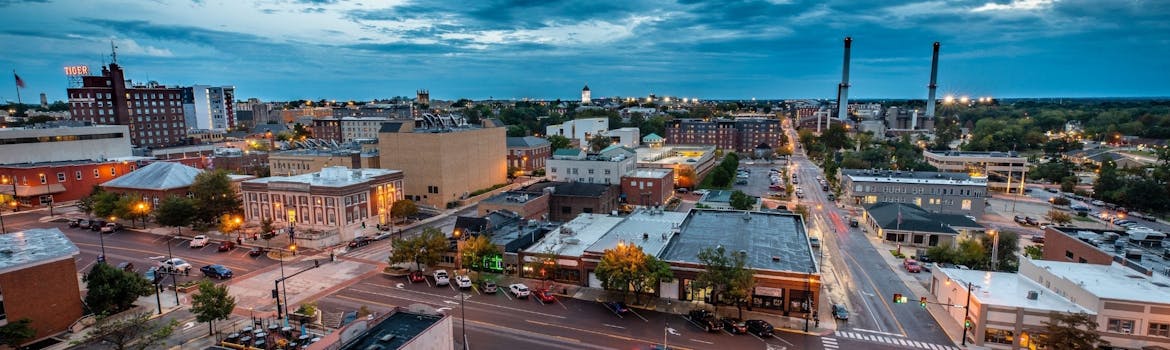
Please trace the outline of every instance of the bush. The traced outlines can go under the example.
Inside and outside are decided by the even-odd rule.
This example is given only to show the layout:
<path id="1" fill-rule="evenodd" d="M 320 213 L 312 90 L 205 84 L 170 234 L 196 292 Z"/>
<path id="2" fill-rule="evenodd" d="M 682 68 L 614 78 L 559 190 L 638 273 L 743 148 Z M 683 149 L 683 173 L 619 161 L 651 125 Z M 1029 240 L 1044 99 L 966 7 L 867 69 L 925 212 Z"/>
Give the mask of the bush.
<path id="1" fill-rule="evenodd" d="M 906 257 L 905 254 L 899 252 L 895 249 L 896 250 L 890 250 L 889 252 L 895 257 L 900 259 L 904 259 Z"/>

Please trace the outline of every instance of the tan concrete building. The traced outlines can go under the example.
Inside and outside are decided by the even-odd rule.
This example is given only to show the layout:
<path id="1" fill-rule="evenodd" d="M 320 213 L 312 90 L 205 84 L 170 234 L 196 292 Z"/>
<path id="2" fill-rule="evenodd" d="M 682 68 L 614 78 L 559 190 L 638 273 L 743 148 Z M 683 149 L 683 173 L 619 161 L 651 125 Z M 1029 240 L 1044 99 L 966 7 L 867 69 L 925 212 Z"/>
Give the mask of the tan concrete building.
<path id="1" fill-rule="evenodd" d="M 402 170 L 411 180 L 406 183 L 406 197 L 424 205 L 443 208 L 449 204 L 467 198 L 474 192 L 507 182 L 506 171 L 506 129 L 497 121 L 489 119 L 484 121 L 483 126 L 467 125 L 463 120 L 445 116 L 434 116 L 429 114 L 413 121 L 393 121 L 384 123 L 380 132 L 378 144 L 382 165 Z"/>
<path id="2" fill-rule="evenodd" d="M 343 166 L 356 169 L 365 168 L 380 168 L 380 158 L 377 150 L 362 152 L 355 150 L 335 150 L 331 151 L 311 150 L 292 150 L 269 154 L 269 163 L 272 176 L 291 176 L 316 172 L 331 166 Z"/>
<path id="3" fill-rule="evenodd" d="M 1025 187 L 1024 182 L 1029 165 L 1027 158 L 1014 152 L 968 152 L 952 151 L 938 152 L 924 151 L 923 156 L 928 163 L 943 172 L 950 172 L 969 173 L 972 178 L 987 177 L 988 188 L 997 191 L 1004 191 L 1022 193 Z"/>

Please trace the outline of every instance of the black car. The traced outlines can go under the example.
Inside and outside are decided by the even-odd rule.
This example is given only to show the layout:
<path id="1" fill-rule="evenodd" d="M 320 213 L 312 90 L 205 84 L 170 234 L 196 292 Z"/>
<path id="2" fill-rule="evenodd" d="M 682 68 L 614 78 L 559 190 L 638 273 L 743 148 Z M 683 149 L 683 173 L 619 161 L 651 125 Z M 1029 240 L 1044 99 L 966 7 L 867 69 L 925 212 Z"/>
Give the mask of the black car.
<path id="1" fill-rule="evenodd" d="M 106 226 L 107 222 L 100 220 L 92 220 L 94 221 L 90 221 L 90 225 L 87 227 L 92 231 L 99 231 L 102 227 Z"/>
<path id="2" fill-rule="evenodd" d="M 845 305 L 841 304 L 832 304 L 832 313 L 834 317 L 839 320 L 848 320 L 849 316 L 849 313 Z"/>
<path id="3" fill-rule="evenodd" d="M 68 222 L 68 227 L 72 228 L 76 228 L 80 226 L 80 222 L 84 219 L 73 219 Z"/>
<path id="4" fill-rule="evenodd" d="M 696 309 L 690 311 L 688 314 L 688 320 L 708 332 L 717 331 L 722 328 L 720 324 L 713 313 L 704 309 Z"/>
<path id="5" fill-rule="evenodd" d="M 624 302 L 616 301 L 611 301 L 609 302 L 604 302 L 603 305 L 612 312 L 619 315 L 629 312 L 629 309 Z"/>
<path id="6" fill-rule="evenodd" d="M 749 332 L 758 336 L 763 337 L 772 337 L 774 329 L 771 324 L 763 320 L 746 320 L 745 323 Z"/>
<path id="7" fill-rule="evenodd" d="M 352 248 L 360 247 L 368 245 L 372 240 L 368 237 L 363 236 L 359 236 L 349 243 L 348 246 Z"/>
<path id="8" fill-rule="evenodd" d="M 265 248 L 261 247 L 253 247 L 249 250 L 248 255 L 252 257 L 256 257 L 264 254 L 265 252 Z"/>
<path id="9" fill-rule="evenodd" d="M 746 325 L 742 319 L 728 317 L 720 318 L 720 322 L 725 330 L 733 334 L 743 334 L 747 332 Z"/>
<path id="10" fill-rule="evenodd" d="M 204 275 L 208 277 L 212 277 L 220 279 L 224 279 L 231 278 L 233 274 L 232 270 L 222 265 L 208 265 L 199 269 Z"/>

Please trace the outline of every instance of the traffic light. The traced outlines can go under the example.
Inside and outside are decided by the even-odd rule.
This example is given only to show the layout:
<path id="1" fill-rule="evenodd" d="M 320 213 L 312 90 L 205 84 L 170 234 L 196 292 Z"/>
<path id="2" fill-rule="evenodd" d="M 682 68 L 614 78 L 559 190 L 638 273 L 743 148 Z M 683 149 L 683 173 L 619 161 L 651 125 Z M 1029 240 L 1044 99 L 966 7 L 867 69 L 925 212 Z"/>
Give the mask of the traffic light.
<path id="1" fill-rule="evenodd" d="M 896 304 L 906 303 L 907 299 L 906 297 L 899 293 L 895 293 L 893 296 L 893 302 Z"/>
<path id="2" fill-rule="evenodd" d="M 925 297 L 920 297 L 920 306 L 924 309 L 926 309 L 927 305 L 927 298 Z"/>
<path id="3" fill-rule="evenodd" d="M 969 317 L 965 317 L 964 323 L 964 327 L 967 328 L 971 328 L 972 326 L 972 319 L 968 316 Z"/>
<path id="4" fill-rule="evenodd" d="M 277 289 L 272 289 L 271 292 L 271 297 L 274 298 L 278 298 L 279 294 Z"/>

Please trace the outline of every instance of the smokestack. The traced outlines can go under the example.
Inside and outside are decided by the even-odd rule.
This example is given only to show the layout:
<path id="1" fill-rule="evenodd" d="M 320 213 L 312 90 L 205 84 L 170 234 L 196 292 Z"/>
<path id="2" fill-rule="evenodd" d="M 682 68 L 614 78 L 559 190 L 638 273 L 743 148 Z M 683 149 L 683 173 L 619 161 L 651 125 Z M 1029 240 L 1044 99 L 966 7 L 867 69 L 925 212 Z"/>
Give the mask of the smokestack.
<path id="1" fill-rule="evenodd" d="M 844 49 L 843 70 L 842 81 L 839 86 L 839 92 L 838 99 L 839 107 L 838 118 L 843 122 L 847 119 L 848 107 L 848 98 L 849 78 L 850 62 L 851 44 L 852 40 L 850 36 L 844 39 Z"/>
<path id="2" fill-rule="evenodd" d="M 930 82 L 928 86 L 928 94 L 927 107 L 925 116 L 928 120 L 932 120 L 935 116 L 936 100 L 936 88 L 938 63 L 938 59 L 940 44 L 939 42 L 934 42 L 933 47 L 932 60 L 930 78 Z"/>

